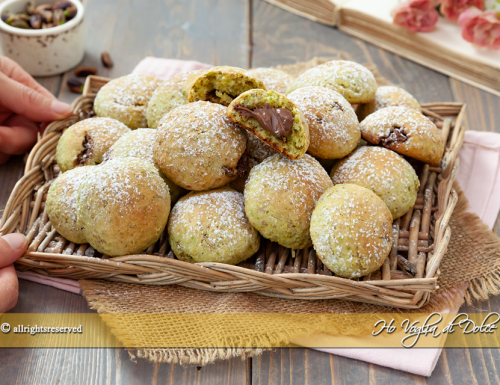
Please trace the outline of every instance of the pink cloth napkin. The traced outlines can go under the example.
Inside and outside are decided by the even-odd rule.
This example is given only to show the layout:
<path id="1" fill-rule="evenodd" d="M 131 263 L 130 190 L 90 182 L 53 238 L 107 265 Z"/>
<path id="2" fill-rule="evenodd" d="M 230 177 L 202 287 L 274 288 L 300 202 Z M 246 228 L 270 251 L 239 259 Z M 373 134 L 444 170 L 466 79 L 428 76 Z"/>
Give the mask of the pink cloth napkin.
<path id="1" fill-rule="evenodd" d="M 500 135 L 496 133 L 473 131 L 466 131 L 463 146 L 459 153 L 460 163 L 460 167 L 457 179 L 460 185 L 469 201 L 470 207 L 470 211 L 475 213 L 491 228 L 493 228 L 499 212 L 500 208 Z"/>
<path id="2" fill-rule="evenodd" d="M 465 143 L 459 153 L 460 161 L 460 168 L 457 178 L 470 204 L 470 211 L 476 213 L 492 229 L 500 208 L 500 134 L 471 131 L 466 131 L 465 136 Z M 317 349 L 328 353 L 360 360 L 420 375 L 425 376 L 430 376 L 440 356 L 442 349 L 363 349 Z M 213 66 L 195 61 L 187 61 L 147 57 L 140 62 L 131 73 L 138 74 L 147 74 L 154 75 L 162 79 L 168 79 L 181 72 L 209 68 Z M 25 279 L 80 294 L 80 289 L 77 281 L 67 279 L 53 278 L 30 272 L 18 273 L 19 278 Z M 452 313 L 457 313 L 458 309 L 448 309 Z M 458 295 L 464 296 L 463 292 Z"/>

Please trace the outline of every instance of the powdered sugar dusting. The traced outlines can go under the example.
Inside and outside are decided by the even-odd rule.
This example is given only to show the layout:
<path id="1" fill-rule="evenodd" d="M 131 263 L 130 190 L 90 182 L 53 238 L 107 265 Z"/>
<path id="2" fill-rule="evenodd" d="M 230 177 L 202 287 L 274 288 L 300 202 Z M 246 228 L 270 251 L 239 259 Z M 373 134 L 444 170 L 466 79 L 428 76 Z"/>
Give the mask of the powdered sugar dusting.
<path id="1" fill-rule="evenodd" d="M 419 184 L 418 178 L 414 169 L 405 159 L 392 151 L 381 147 L 370 147 L 366 146 L 360 148 L 340 163 L 332 176 L 333 184 L 350 183 L 357 184 L 370 189 L 376 193 L 388 206 L 392 210 L 401 209 L 400 205 L 404 205 L 405 202 L 415 200 Z"/>
<path id="2" fill-rule="evenodd" d="M 379 110 L 391 106 L 398 106 L 411 108 L 420 111 L 420 107 L 418 101 L 409 93 L 403 89 L 399 87 L 391 86 L 382 86 L 377 89 L 375 96 L 374 102 L 375 106 L 375 110 Z"/>
<path id="3" fill-rule="evenodd" d="M 383 263 L 391 248 L 391 225 L 392 219 L 386 206 L 372 191 L 359 186 L 346 184 L 336 186 L 327 190 L 318 203 L 311 220 L 311 234 L 315 250 L 326 266 L 338 275 L 349 278 L 360 277 L 378 269 Z"/>
<path id="4" fill-rule="evenodd" d="M 266 143 L 258 138 L 252 133 L 248 131 L 246 133 L 248 138 L 247 147 L 247 151 L 250 156 L 255 159 L 259 163 L 271 156 L 279 153 Z"/>
<path id="5" fill-rule="evenodd" d="M 180 236 L 179 245 L 190 255 L 188 243 L 191 239 L 195 241 L 195 247 L 201 246 L 206 249 L 205 253 L 211 255 L 210 259 L 215 262 L 226 262 L 229 254 L 241 252 L 241 248 L 250 243 L 254 243 L 259 234 L 253 229 L 245 215 L 243 194 L 227 188 L 222 188 L 215 190 L 190 194 L 178 202 L 173 208 L 168 226 L 170 236 L 177 240 Z M 197 242 L 201 242 L 200 246 Z"/>
<path id="6" fill-rule="evenodd" d="M 360 131 L 357 117 L 350 103 L 341 95 L 337 92 L 324 87 L 311 86 L 298 89 L 290 93 L 287 97 L 297 105 L 307 120 L 311 137 L 309 150 L 313 155 L 322 156 L 326 158 L 330 155 L 334 158 L 342 158 L 351 152 L 357 144 L 360 138 Z"/>
<path id="7" fill-rule="evenodd" d="M 115 103 L 124 106 L 146 106 L 155 89 L 160 85 L 162 81 L 151 76 L 135 74 L 137 75 L 127 75 L 126 77 L 118 78 L 115 86 L 111 88 L 110 97 L 112 97 Z"/>
<path id="8" fill-rule="evenodd" d="M 88 210 L 98 217 L 102 217 L 106 213 L 107 206 L 112 205 L 115 211 L 119 213 L 122 217 L 129 219 L 134 210 L 134 204 L 142 200 L 145 192 L 150 196 L 157 197 L 164 199 L 169 196 L 168 187 L 161 178 L 157 170 L 151 163 L 135 158 L 130 157 L 128 158 L 115 158 L 95 168 L 94 172 L 88 174 L 83 178 L 81 187 L 79 193 L 78 202 Z M 92 203 L 92 194 L 99 191 L 99 196 L 107 203 L 101 206 L 104 211 L 100 213 L 96 210 L 99 206 Z"/>
<path id="9" fill-rule="evenodd" d="M 125 76 L 112 80 L 100 89 L 95 100 L 95 109 L 98 116 L 109 116 L 120 120 L 127 124 L 130 128 L 147 127 L 147 122 L 146 115 L 148 102 L 154 91 L 163 81 L 150 75 L 134 74 Z"/>
<path id="10" fill-rule="evenodd" d="M 250 222 L 264 237 L 278 242 L 284 246 L 298 249 L 310 246 L 311 242 L 309 232 L 310 217 L 318 199 L 324 191 L 333 184 L 325 170 L 314 158 L 307 154 L 297 160 L 291 160 L 279 154 L 266 159 L 260 164 L 253 168 L 245 185 L 245 206 Z"/>
<path id="11" fill-rule="evenodd" d="M 256 77 L 262 81 L 267 89 L 268 90 L 273 90 L 280 93 L 285 94 L 288 86 L 293 80 L 293 77 L 282 71 L 276 69 L 270 68 L 257 68 L 253 69 L 249 69 L 248 73 Z"/>
<path id="12" fill-rule="evenodd" d="M 242 130 L 228 119 L 225 107 L 219 104 L 202 101 L 182 105 L 164 116 L 159 123 L 156 143 L 154 149 L 154 158 L 157 165 L 176 183 L 190 189 L 204 190 L 211 187 L 193 188 L 196 184 L 204 182 L 212 178 L 225 178 L 219 186 L 228 182 L 233 179 L 225 177 L 225 170 L 231 169 L 234 173 L 238 162 L 246 148 L 247 137 Z"/>
<path id="13" fill-rule="evenodd" d="M 308 86 L 321 86 L 334 89 L 340 93 L 350 101 L 349 97 L 361 97 L 366 94 L 374 95 L 377 87 L 375 77 L 366 67 L 354 62 L 342 60 L 334 60 L 314 67 L 308 70 L 298 77 L 289 87 L 289 91 Z"/>
<path id="14" fill-rule="evenodd" d="M 433 142 L 440 142 L 440 136 L 437 128 L 432 121 L 419 112 L 405 107 L 400 107 L 395 106 L 381 109 L 370 115 L 361 122 L 361 129 L 364 137 L 365 131 L 374 138 L 387 138 L 395 128 L 401 128 L 408 139 L 413 137 L 427 139 Z M 398 143 L 401 146 L 408 148 L 413 144 L 410 140 Z"/>
<path id="15" fill-rule="evenodd" d="M 333 184 L 345 183 L 349 183 L 353 181 L 364 181 L 369 185 L 378 186 L 385 190 L 395 189 L 394 182 L 406 177 L 404 160 L 390 150 L 380 147 L 365 147 L 360 148 L 356 151 L 344 161 L 342 161 L 339 167 L 332 176 Z M 395 157 L 400 158 L 400 162 L 396 161 Z M 383 162 L 384 168 L 378 166 Z"/>
<path id="16" fill-rule="evenodd" d="M 148 161 L 154 164 L 153 153 L 153 147 L 156 136 L 156 130 L 146 128 L 142 128 L 131 131 L 123 136 L 109 149 L 109 158 L 118 157 L 133 157 Z"/>
<path id="17" fill-rule="evenodd" d="M 154 92 L 149 102 L 147 114 L 149 127 L 156 127 L 156 126 L 163 115 L 180 106 L 188 103 L 188 90 L 186 87 L 186 83 L 191 79 L 193 74 L 199 74 L 203 72 L 202 70 L 194 70 L 181 73 L 165 81 L 158 86 Z"/>
<path id="18" fill-rule="evenodd" d="M 77 225 L 76 211 L 78 194 L 78 190 L 83 177 L 93 170 L 93 166 L 82 166 L 60 174 L 50 187 L 47 199 L 47 212 L 52 223 L 56 229 L 61 235 L 66 236 L 66 231 L 76 232 L 80 230 Z"/>

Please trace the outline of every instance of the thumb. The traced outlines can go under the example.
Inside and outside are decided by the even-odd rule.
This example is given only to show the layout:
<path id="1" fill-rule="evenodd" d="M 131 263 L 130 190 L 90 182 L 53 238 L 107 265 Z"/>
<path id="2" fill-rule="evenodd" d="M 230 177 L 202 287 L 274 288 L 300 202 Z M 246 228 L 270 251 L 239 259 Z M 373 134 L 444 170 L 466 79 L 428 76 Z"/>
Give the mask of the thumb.
<path id="1" fill-rule="evenodd" d="M 0 103 L 5 107 L 15 113 L 37 122 L 51 121 L 68 117 L 72 112 L 71 106 L 67 104 L 46 96 L 39 92 L 0 73 Z"/>
<path id="2" fill-rule="evenodd" d="M 8 234 L 0 238 L 0 269 L 12 264 L 20 257 L 21 257 L 27 248 L 27 240 L 23 234 L 17 233 L 11 233 L 13 234 Z"/>

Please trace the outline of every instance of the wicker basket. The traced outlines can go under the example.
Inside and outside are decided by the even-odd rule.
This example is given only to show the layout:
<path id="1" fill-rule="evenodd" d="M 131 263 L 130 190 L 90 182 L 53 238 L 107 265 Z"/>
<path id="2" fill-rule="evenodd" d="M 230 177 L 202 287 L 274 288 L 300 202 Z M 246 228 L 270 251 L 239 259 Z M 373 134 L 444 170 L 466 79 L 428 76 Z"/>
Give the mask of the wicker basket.
<path id="1" fill-rule="evenodd" d="M 423 112 L 435 122 L 447 144 L 440 169 L 421 164 L 418 168 L 421 185 L 415 206 L 403 217 L 393 223 L 393 247 L 390 255 L 380 270 L 360 280 L 351 280 L 337 277 L 324 267 L 312 248 L 301 250 L 290 250 L 264 239 L 259 253 L 237 266 L 215 263 L 192 264 L 177 260 L 169 248 L 167 237 L 164 233 L 157 243 L 142 254 L 117 257 L 102 255 L 86 244 L 76 245 L 67 241 L 59 235 L 48 220 L 44 202 L 51 182 L 59 171 L 55 158 L 56 145 L 64 129 L 78 121 L 92 116 L 95 92 L 110 79 L 92 76 L 87 79 L 83 95 L 73 102 L 75 114 L 68 119 L 51 123 L 27 158 L 24 176 L 18 181 L 6 205 L 0 225 L 0 235 L 15 232 L 27 233 L 30 246 L 24 256 L 17 261 L 17 268 L 22 271 L 30 270 L 48 276 L 75 279 L 104 279 L 113 281 L 152 285 L 176 284 L 197 289 L 226 292 L 253 292 L 268 296 L 292 299 L 329 299 L 336 298 L 411 309 L 422 307 L 438 287 L 439 264 L 445 254 L 452 233 L 448 224 L 458 198 L 452 187 L 458 168 L 457 153 L 462 144 L 465 130 L 462 124 L 464 117 L 464 105 L 457 103 L 435 103 L 423 105 Z"/>

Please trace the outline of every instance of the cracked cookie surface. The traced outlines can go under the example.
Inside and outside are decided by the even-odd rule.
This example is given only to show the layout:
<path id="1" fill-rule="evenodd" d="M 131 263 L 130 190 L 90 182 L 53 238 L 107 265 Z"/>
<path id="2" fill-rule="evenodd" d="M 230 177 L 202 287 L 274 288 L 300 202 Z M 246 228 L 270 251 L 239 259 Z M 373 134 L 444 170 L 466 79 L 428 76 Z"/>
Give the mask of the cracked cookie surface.
<path id="1" fill-rule="evenodd" d="M 434 166 L 438 166 L 443 155 L 444 149 L 444 144 L 439 131 L 433 122 L 419 112 L 405 107 L 388 107 L 377 111 L 365 118 L 360 124 L 362 137 L 366 142 L 383 146 L 400 154 L 416 159 Z"/>
<path id="2" fill-rule="evenodd" d="M 108 118 L 89 118 L 76 123 L 65 130 L 57 145 L 56 154 L 56 160 L 62 172 L 65 172 L 76 167 L 84 165 L 93 165 L 100 164 L 106 151 L 123 135 L 131 131 L 126 125 L 114 119 Z"/>

